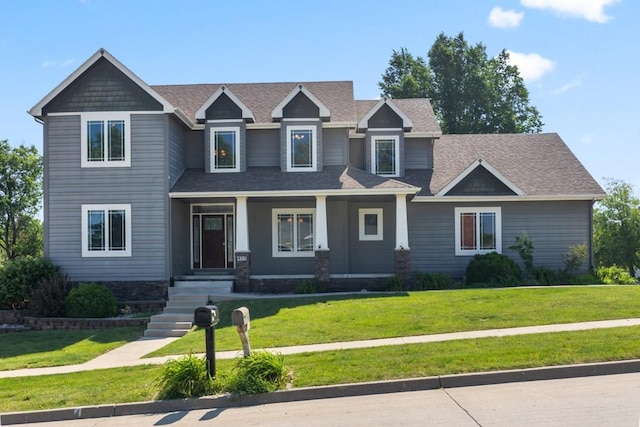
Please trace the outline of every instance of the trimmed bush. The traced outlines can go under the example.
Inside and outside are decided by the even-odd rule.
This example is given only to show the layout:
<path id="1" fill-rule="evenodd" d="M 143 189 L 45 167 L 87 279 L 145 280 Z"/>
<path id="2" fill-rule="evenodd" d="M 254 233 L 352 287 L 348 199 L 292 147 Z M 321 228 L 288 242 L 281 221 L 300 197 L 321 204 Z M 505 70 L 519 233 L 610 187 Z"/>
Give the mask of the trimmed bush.
<path id="1" fill-rule="evenodd" d="M 82 284 L 70 291 L 65 301 L 65 311 L 67 317 L 92 318 L 102 318 L 115 316 L 117 313 L 117 300 L 109 289 L 105 286 L 92 283 L 87 284 Z"/>
<path id="2" fill-rule="evenodd" d="M 415 285 L 415 290 L 431 290 L 452 289 L 455 285 L 455 283 L 451 277 L 443 273 L 429 273 L 417 272 L 416 277 L 417 281 Z"/>
<path id="3" fill-rule="evenodd" d="M 6 263 L 4 267 L 0 269 L 0 309 L 23 309 L 27 308 L 32 291 L 37 287 L 40 281 L 49 277 L 58 271 L 58 267 L 49 261 L 42 258 L 32 257 L 24 257 Z"/>
<path id="4" fill-rule="evenodd" d="M 322 286 L 319 285 L 316 281 L 312 280 L 306 280 L 302 282 L 297 284 L 293 292 L 296 294 L 307 294 L 320 293 L 324 291 Z"/>
<path id="5" fill-rule="evenodd" d="M 512 286 L 520 283 L 521 277 L 521 271 L 519 266 L 507 256 L 494 252 L 481 255 L 477 253 L 470 261 L 466 270 L 466 281 L 467 285 L 481 284 L 505 286 Z"/>
<path id="6" fill-rule="evenodd" d="M 251 353 L 249 356 L 238 360 L 233 370 L 233 374 L 229 380 L 226 387 L 226 391 L 237 394 L 250 394 L 263 393 L 275 391 L 284 387 L 290 374 L 284 365 L 284 357 L 280 354 L 275 354 L 265 351 L 257 351 Z"/>
<path id="7" fill-rule="evenodd" d="M 29 304 L 29 309 L 32 314 L 36 316 L 49 317 L 63 317 L 65 313 L 65 300 L 67 296 L 72 288 L 72 284 L 68 276 L 59 272 L 57 272 L 49 277 L 42 279 L 39 283 L 38 287 L 34 289 L 30 297 Z"/>
<path id="8" fill-rule="evenodd" d="M 609 267 L 600 267 L 595 271 L 596 275 L 603 283 L 610 284 L 636 284 L 639 282 L 634 278 L 633 278 L 625 268 L 614 265 Z"/>
<path id="9" fill-rule="evenodd" d="M 404 288 L 404 281 L 400 276 L 394 275 L 389 278 L 386 285 L 385 290 L 385 291 L 394 292 L 398 292 L 403 290 Z"/>
<path id="10" fill-rule="evenodd" d="M 561 280 L 559 272 L 548 267 L 544 266 L 536 266 L 533 271 L 534 277 L 537 283 L 541 285 L 550 285 L 548 286 L 559 284 Z"/>

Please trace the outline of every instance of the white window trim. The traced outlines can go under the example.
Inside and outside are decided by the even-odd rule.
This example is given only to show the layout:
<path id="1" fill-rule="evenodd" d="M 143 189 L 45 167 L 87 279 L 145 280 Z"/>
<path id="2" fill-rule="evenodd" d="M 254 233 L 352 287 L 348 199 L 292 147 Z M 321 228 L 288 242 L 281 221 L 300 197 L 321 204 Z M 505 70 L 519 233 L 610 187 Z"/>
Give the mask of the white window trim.
<path id="1" fill-rule="evenodd" d="M 81 113 L 81 168 L 122 167 L 131 167 L 131 117 L 130 113 L 124 112 L 94 112 L 90 113 Z M 124 147 L 124 155 L 125 159 L 121 161 L 108 161 L 105 154 L 105 160 L 101 161 L 88 161 L 87 134 L 87 123 L 90 121 L 107 121 L 109 120 L 122 120 L 125 124 Z M 105 149 L 106 151 L 106 142 Z"/>
<path id="2" fill-rule="evenodd" d="M 278 224 L 277 222 L 279 214 L 290 214 L 294 215 L 303 214 L 312 214 L 314 223 L 314 233 L 315 231 L 316 211 L 314 208 L 279 208 L 275 209 L 272 209 L 272 256 L 276 258 L 305 257 L 315 257 L 315 237 L 314 240 L 314 251 L 307 251 L 303 252 L 293 251 L 279 251 L 278 248 L 279 241 L 278 240 Z M 297 239 L 293 240 L 297 242 Z"/>
<path id="3" fill-rule="evenodd" d="M 287 172 L 300 172 L 317 171 L 318 158 L 317 141 L 318 135 L 317 126 L 309 125 L 292 125 L 290 126 L 286 126 L 286 168 Z M 313 158 L 312 159 L 312 165 L 309 167 L 293 167 L 291 156 L 292 152 L 291 130 L 308 130 L 312 131 L 312 145 L 311 149 Z"/>
<path id="4" fill-rule="evenodd" d="M 240 127 L 210 127 L 210 172 L 213 173 L 236 172 L 240 172 L 240 149 L 241 145 L 240 134 Z M 218 131 L 226 132 L 230 131 L 235 133 L 235 137 L 236 145 L 235 149 L 236 151 L 236 155 L 235 159 L 236 163 L 234 168 L 217 168 L 215 165 L 214 150 L 215 152 L 215 133 Z"/>
<path id="5" fill-rule="evenodd" d="M 371 167 L 372 173 L 381 176 L 394 177 L 398 177 L 400 173 L 400 149 L 399 136 L 395 135 L 376 135 L 371 137 Z M 380 140 L 394 140 L 395 168 L 395 173 L 391 174 L 387 173 L 378 173 L 376 166 L 376 142 Z"/>
<path id="6" fill-rule="evenodd" d="M 132 234 L 131 204 L 90 204 L 81 206 L 81 215 L 82 213 L 81 226 L 82 257 L 131 257 L 131 249 L 132 243 L 131 238 Z M 88 220 L 87 216 L 88 212 L 95 210 L 101 210 L 107 212 L 110 210 L 125 210 L 125 235 L 126 247 L 124 251 L 110 251 L 106 246 L 104 251 L 89 251 L 88 246 Z M 104 235 L 109 235 L 107 222 L 107 231 Z"/>
<path id="7" fill-rule="evenodd" d="M 378 241 L 383 240 L 383 208 L 360 208 L 359 211 L 359 240 L 364 241 Z M 369 235 L 365 234 L 365 215 L 377 215 L 377 233 L 374 235 Z"/>
<path id="8" fill-rule="evenodd" d="M 456 207 L 454 220 L 455 226 L 455 256 L 472 256 L 478 254 L 486 254 L 492 252 L 502 253 L 502 232 L 501 211 L 501 207 Z M 496 248 L 489 250 L 481 250 L 477 249 L 471 250 L 463 250 L 460 246 L 461 233 L 460 216 L 463 213 L 495 213 L 495 224 L 496 230 L 495 234 L 496 242 Z M 476 224 L 476 241 L 480 242 L 479 235 L 480 231 L 477 222 Z"/>

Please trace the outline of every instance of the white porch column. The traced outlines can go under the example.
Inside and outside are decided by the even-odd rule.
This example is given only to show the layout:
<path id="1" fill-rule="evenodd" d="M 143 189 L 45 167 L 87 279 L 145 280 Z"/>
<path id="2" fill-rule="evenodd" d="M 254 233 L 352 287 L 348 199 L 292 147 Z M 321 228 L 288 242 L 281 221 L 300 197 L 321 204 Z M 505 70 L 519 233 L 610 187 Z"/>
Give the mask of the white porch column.
<path id="1" fill-rule="evenodd" d="M 328 243 L 327 213 L 326 206 L 326 195 L 317 195 L 316 198 L 316 207 L 315 230 L 315 249 L 325 250 L 329 250 Z"/>
<path id="2" fill-rule="evenodd" d="M 407 209 L 406 198 L 406 194 L 396 194 L 396 250 L 409 250 L 408 229 Z"/>
<path id="3" fill-rule="evenodd" d="M 247 200 L 247 196 L 236 196 L 236 231 L 235 252 L 249 252 L 248 227 Z"/>

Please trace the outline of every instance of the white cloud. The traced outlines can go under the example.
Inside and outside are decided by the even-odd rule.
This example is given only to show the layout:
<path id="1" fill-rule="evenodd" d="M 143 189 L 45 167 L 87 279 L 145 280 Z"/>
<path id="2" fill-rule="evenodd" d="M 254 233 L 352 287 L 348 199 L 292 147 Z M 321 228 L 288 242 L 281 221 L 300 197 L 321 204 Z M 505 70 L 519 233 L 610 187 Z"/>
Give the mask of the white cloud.
<path id="1" fill-rule="evenodd" d="M 512 10 L 504 10 L 499 7 L 494 7 L 489 14 L 488 21 L 490 25 L 495 27 L 502 28 L 513 28 L 518 27 L 525 13 L 519 13 Z"/>
<path id="2" fill-rule="evenodd" d="M 561 16 L 567 16 L 583 18 L 591 22 L 606 23 L 612 18 L 604 13 L 604 8 L 618 3 L 621 0 L 521 0 L 521 4 L 526 7 L 540 9 L 551 9 Z"/>
<path id="3" fill-rule="evenodd" d="M 583 77 L 584 76 L 578 76 L 578 77 L 562 86 L 553 92 L 553 95 L 557 95 L 563 93 L 580 86 L 582 85 Z"/>
<path id="4" fill-rule="evenodd" d="M 509 55 L 509 64 L 517 66 L 521 77 L 526 81 L 532 81 L 539 80 L 542 76 L 556 67 L 554 62 L 535 53 L 527 54 L 510 51 L 508 51 Z"/>

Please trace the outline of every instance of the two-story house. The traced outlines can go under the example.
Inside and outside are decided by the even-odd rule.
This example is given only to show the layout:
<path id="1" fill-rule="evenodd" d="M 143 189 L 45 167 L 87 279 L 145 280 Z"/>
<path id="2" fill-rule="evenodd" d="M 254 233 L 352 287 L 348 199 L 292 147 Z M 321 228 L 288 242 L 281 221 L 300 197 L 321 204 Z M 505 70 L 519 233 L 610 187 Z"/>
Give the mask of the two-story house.
<path id="1" fill-rule="evenodd" d="M 354 100 L 352 81 L 150 86 L 102 48 L 28 112 L 43 124 L 45 255 L 74 280 L 108 283 L 123 298 L 163 294 L 173 277 L 220 273 L 234 277 L 236 291 L 281 291 L 296 281 L 308 279 L 359 289 L 366 283 L 397 274 L 408 278 L 412 271 L 442 272 L 460 279 L 472 255 L 496 250 L 520 261 L 510 247 L 524 230 L 535 242 L 535 263 L 559 269 L 569 245 L 592 243 L 592 203 L 606 194 L 556 134 L 443 135 L 428 99 Z"/>

